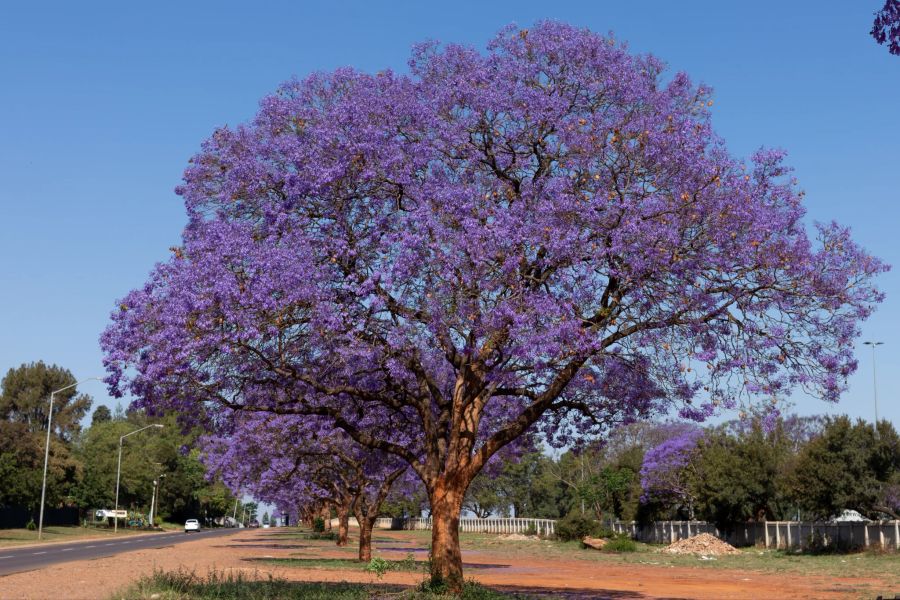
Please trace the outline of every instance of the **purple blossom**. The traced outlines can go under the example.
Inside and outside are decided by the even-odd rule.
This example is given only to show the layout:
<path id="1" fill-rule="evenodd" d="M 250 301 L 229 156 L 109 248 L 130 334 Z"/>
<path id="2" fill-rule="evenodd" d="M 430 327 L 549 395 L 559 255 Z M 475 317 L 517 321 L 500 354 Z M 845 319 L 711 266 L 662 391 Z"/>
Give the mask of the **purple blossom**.
<path id="1" fill-rule="evenodd" d="M 900 0 L 885 0 L 885 3 L 881 10 L 877 12 L 870 33 L 878 44 L 888 44 L 889 53 L 896 55 L 900 55 Z"/>
<path id="2" fill-rule="evenodd" d="M 646 451 L 640 473 L 642 491 L 641 501 L 645 503 L 654 500 L 666 502 L 676 501 L 692 507 L 692 501 L 688 483 L 689 472 L 699 451 L 698 442 L 703 438 L 703 430 L 685 424 L 672 431 L 672 436 Z"/>

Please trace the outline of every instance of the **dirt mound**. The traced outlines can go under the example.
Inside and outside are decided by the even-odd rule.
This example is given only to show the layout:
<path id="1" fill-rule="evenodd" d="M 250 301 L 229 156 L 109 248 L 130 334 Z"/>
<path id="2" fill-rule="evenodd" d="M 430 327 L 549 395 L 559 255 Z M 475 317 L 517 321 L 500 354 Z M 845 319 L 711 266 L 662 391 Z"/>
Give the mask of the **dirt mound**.
<path id="1" fill-rule="evenodd" d="M 673 543 L 666 547 L 662 552 L 672 554 L 684 555 L 689 554 L 714 556 L 740 554 L 740 551 L 729 544 L 708 533 L 704 533 Z"/>
<path id="2" fill-rule="evenodd" d="M 501 535 L 500 534 L 499 539 L 506 540 L 518 541 L 535 540 L 540 538 L 537 536 L 532 536 L 516 533 L 511 534 Z"/>

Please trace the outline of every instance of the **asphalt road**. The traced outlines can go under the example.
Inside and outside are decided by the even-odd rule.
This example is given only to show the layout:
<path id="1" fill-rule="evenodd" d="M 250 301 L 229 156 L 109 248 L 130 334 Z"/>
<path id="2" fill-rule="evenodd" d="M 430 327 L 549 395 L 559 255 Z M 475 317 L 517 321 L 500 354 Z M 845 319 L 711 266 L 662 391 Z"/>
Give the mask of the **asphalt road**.
<path id="1" fill-rule="evenodd" d="M 103 538 L 66 543 L 59 542 L 26 548 L 0 547 L 0 576 L 43 568 L 57 563 L 113 556 L 120 553 L 145 549 L 159 548 L 207 537 L 218 537 L 235 533 L 242 529 L 206 529 L 188 534 L 180 532 L 139 535 L 130 535 L 115 539 Z"/>

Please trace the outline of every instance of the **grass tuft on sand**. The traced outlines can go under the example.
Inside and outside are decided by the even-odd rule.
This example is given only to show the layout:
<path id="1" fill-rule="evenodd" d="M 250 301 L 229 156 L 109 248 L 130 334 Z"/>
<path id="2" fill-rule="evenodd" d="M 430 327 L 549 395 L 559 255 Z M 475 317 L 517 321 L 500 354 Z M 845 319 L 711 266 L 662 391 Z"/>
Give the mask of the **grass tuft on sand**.
<path id="1" fill-rule="evenodd" d="M 448 594 L 444 589 L 429 589 L 425 584 L 412 588 L 394 585 L 317 582 L 294 582 L 270 576 L 263 578 L 249 576 L 240 572 L 209 572 L 204 578 L 192 571 L 179 570 L 175 571 L 157 571 L 112 596 L 109 600 L 452 600 L 529 600 L 529 596 L 504 594 L 470 581 L 466 583 L 461 595 Z"/>

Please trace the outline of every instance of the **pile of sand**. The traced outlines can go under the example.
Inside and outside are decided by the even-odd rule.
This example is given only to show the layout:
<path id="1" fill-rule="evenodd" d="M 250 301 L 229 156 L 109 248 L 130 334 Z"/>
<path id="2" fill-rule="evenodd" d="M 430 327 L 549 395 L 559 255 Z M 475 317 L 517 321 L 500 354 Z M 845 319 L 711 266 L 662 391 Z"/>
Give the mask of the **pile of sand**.
<path id="1" fill-rule="evenodd" d="M 498 539 L 507 540 L 518 541 L 535 540 L 540 538 L 536 535 L 532 536 L 516 533 L 512 534 L 500 535 Z"/>
<path id="2" fill-rule="evenodd" d="M 673 543 L 662 550 L 665 553 L 681 555 L 700 555 L 715 556 L 739 554 L 741 552 L 729 544 L 710 534 L 704 533 Z"/>

